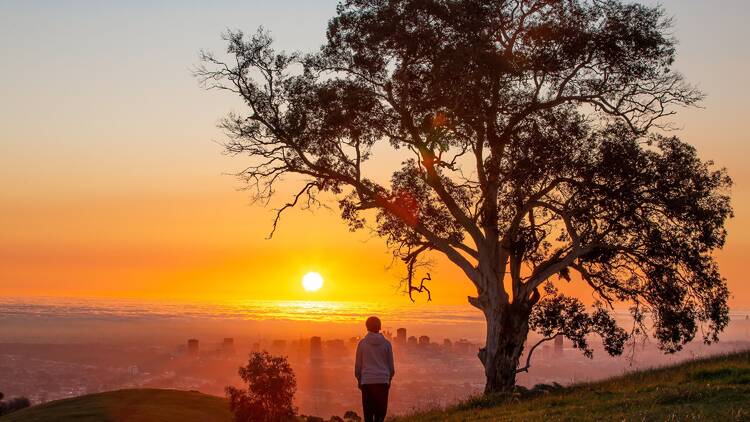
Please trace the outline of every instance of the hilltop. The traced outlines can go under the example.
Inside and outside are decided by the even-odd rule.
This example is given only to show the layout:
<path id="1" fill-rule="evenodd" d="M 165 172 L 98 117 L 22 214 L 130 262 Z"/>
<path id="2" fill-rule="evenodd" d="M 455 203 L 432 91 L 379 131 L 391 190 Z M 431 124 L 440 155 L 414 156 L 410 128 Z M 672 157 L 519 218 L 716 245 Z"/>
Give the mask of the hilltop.
<path id="1" fill-rule="evenodd" d="M 54 401 L 22 410 L 0 418 L 1 422 L 66 422 L 70 421 L 83 422 L 186 422 L 190 421 L 211 422 L 232 422 L 232 417 L 224 398 L 203 394 L 199 392 L 157 389 L 130 389 L 101 393 Z"/>
<path id="2" fill-rule="evenodd" d="M 657 421 L 710 420 L 739 421 L 750 420 L 750 351 L 692 361 L 674 366 L 638 372 L 604 381 L 533 393 L 534 390 L 518 394 L 511 398 L 503 397 L 473 399 L 449 408 L 405 416 L 391 420 L 395 422 L 457 421 L 611 421 L 636 420 Z M 137 389 L 107 392 L 51 402 L 29 408 L 1 418 L 0 422 L 94 421 L 163 422 L 231 422 L 225 399 L 196 392 L 152 389 Z"/>
<path id="3" fill-rule="evenodd" d="M 663 368 L 637 372 L 628 375 L 594 383 L 582 384 L 535 394 L 518 394 L 512 398 L 489 398 L 473 399 L 451 408 L 398 418 L 397 422 L 456 421 L 680 421 L 696 420 L 750 421 L 750 351 L 738 353 L 698 360 Z"/>

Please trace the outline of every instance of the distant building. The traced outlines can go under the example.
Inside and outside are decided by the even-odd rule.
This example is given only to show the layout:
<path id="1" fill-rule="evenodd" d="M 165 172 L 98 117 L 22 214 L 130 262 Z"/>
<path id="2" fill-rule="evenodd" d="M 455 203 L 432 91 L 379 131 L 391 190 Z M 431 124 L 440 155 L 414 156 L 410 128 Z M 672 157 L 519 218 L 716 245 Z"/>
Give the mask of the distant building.
<path id="1" fill-rule="evenodd" d="M 410 336 L 407 340 L 407 345 L 410 346 L 416 346 L 418 345 L 418 341 L 416 337 L 414 336 Z"/>
<path id="2" fill-rule="evenodd" d="M 284 352 L 286 349 L 287 344 L 286 340 L 280 339 L 276 339 L 278 340 L 273 340 L 271 347 L 272 347 L 272 351 L 277 353 L 280 352 Z"/>
<path id="3" fill-rule="evenodd" d="M 322 350 L 322 341 L 321 337 L 314 336 L 310 338 L 310 358 L 311 362 L 318 361 L 322 360 L 323 355 Z"/>
<path id="4" fill-rule="evenodd" d="M 222 343 L 221 346 L 221 351 L 223 355 L 225 355 L 230 356 L 235 354 L 234 338 L 224 338 Z"/>
<path id="5" fill-rule="evenodd" d="M 407 339 L 407 332 L 405 328 L 398 328 L 396 337 L 395 342 L 402 345 L 406 343 Z"/>
<path id="6" fill-rule="evenodd" d="M 543 345 L 541 351 L 541 357 L 546 360 L 547 359 L 551 359 L 552 357 L 552 348 L 548 345 Z"/>
<path id="7" fill-rule="evenodd" d="M 304 357 L 309 358 L 310 352 L 310 338 L 300 338 L 291 341 L 288 344 L 286 353 L 291 356 L 295 356 L 294 359 L 301 359 Z"/>
<path id="8" fill-rule="evenodd" d="M 345 341 L 341 339 L 333 339 L 331 340 L 326 340 L 324 343 L 324 349 L 327 355 L 333 357 L 343 357 L 348 355 L 348 352 Z"/>
<path id="9" fill-rule="evenodd" d="M 419 337 L 418 342 L 419 346 L 424 347 L 429 346 L 430 344 L 430 340 L 429 336 L 423 335 Z"/>
<path id="10" fill-rule="evenodd" d="M 555 337 L 554 342 L 554 351 L 555 355 L 561 355 L 563 354 L 564 342 L 564 337 L 561 335 L 559 335 Z"/>
<path id="11" fill-rule="evenodd" d="M 357 346 L 360 339 L 360 338 L 355 336 L 348 339 L 348 346 L 353 350 L 355 350 Z"/>
<path id="12" fill-rule="evenodd" d="M 193 356 L 198 356 L 199 352 L 199 340 L 197 339 L 188 339 L 187 344 L 187 349 L 188 355 Z"/>
<path id="13" fill-rule="evenodd" d="M 449 338 L 445 338 L 443 342 L 443 347 L 446 349 L 451 349 L 452 347 L 452 342 Z"/>
<path id="14" fill-rule="evenodd" d="M 462 354 L 466 354 L 475 353 L 475 350 L 472 343 L 465 339 L 460 339 L 454 343 L 454 350 L 458 353 Z"/>

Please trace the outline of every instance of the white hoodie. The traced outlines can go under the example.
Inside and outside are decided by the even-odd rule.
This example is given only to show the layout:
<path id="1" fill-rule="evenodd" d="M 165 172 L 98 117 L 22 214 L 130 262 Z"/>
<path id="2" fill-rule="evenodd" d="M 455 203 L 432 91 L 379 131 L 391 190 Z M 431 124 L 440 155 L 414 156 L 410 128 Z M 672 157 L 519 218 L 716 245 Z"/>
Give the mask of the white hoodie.
<path id="1" fill-rule="evenodd" d="M 389 384 L 395 373 L 393 354 L 391 343 L 380 333 L 367 332 L 369 333 L 359 341 L 356 352 L 355 375 L 360 385 L 367 384 Z"/>

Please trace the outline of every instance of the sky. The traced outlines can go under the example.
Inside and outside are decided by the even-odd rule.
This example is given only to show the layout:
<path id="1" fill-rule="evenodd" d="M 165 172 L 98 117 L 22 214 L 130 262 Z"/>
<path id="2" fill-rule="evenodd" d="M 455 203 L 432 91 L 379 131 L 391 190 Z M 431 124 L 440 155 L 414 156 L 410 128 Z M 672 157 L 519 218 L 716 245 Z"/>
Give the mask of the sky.
<path id="1" fill-rule="evenodd" d="M 323 43 L 327 20 L 335 14 L 335 0 L 216 1 L 209 3 L 189 1 L 0 1 L 0 292 L 0 296 L 120 297 L 159 300 L 364 300 L 408 304 L 408 299 L 397 291 L 401 268 L 389 268 L 390 256 L 383 242 L 366 232 L 350 233 L 334 211 L 293 211 L 286 214 L 273 240 L 267 240 L 274 210 L 251 204 L 249 196 L 229 173 L 243 168 L 242 158 L 223 156 L 218 120 L 230 110 L 244 111 L 233 96 L 201 90 L 191 74 L 201 49 L 223 52 L 224 44 L 219 35 L 228 28 L 254 32 L 260 25 L 271 31 L 279 49 L 313 51 Z M 675 19 L 674 35 L 680 40 L 676 68 L 708 95 L 701 109 L 682 109 L 675 120 L 681 138 L 696 146 L 701 156 L 727 168 L 735 183 L 732 194 L 736 217 L 730 221 L 727 246 L 716 255 L 733 294 L 731 306 L 750 309 L 750 289 L 745 272 L 750 242 L 750 171 L 748 167 L 748 88 L 750 3 L 742 0 L 670 0 L 660 2 Z M 433 270 L 433 300 L 442 304 L 464 303 L 473 288 L 458 270 L 441 260 Z M 323 274 L 325 287 L 314 294 L 300 288 L 301 277 L 311 270 Z"/>

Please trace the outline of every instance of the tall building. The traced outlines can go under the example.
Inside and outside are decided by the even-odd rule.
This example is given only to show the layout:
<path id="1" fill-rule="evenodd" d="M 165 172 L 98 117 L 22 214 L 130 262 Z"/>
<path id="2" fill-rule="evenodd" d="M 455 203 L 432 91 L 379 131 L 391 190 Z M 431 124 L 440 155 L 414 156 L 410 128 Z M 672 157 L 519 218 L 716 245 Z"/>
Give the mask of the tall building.
<path id="1" fill-rule="evenodd" d="M 554 351 L 555 355 L 561 355 L 563 354 L 564 342 L 564 337 L 561 335 L 559 335 L 555 337 L 554 342 Z"/>
<path id="2" fill-rule="evenodd" d="M 345 342 L 341 339 L 334 339 L 325 341 L 323 345 L 326 356 L 335 358 L 348 357 L 349 355 Z"/>
<path id="3" fill-rule="evenodd" d="M 402 345 L 406 343 L 407 339 L 407 335 L 406 337 L 407 332 L 405 328 L 398 328 L 396 337 L 395 342 Z"/>
<path id="4" fill-rule="evenodd" d="M 299 376 L 310 380 L 308 386 L 310 395 L 312 399 L 312 411 L 317 414 L 321 413 L 322 408 L 328 405 L 331 401 L 330 392 L 326 390 L 327 383 L 326 372 L 323 362 L 323 356 L 322 339 L 318 336 L 312 336 L 304 342 L 309 351 L 309 363 L 305 369 L 300 369 Z"/>
<path id="5" fill-rule="evenodd" d="M 197 339 L 188 339 L 187 343 L 187 347 L 188 355 L 193 356 L 197 356 L 199 353 L 199 340 Z"/>
<path id="6" fill-rule="evenodd" d="M 322 341 L 321 337 L 314 336 L 310 338 L 310 358 L 311 362 L 313 362 L 322 360 L 323 355 L 322 350 Z"/>
<path id="7" fill-rule="evenodd" d="M 273 353 L 282 353 L 286 352 L 287 344 L 286 340 L 281 339 L 277 339 L 272 341 L 271 348 Z"/>
<path id="8" fill-rule="evenodd" d="M 222 343 L 221 346 L 221 350 L 222 354 L 227 355 L 234 355 L 235 353 L 234 340 L 233 338 L 224 338 Z"/>
<path id="9" fill-rule="evenodd" d="M 429 346 L 430 342 L 430 340 L 429 336 L 423 335 L 419 337 L 418 342 L 419 346 L 424 347 Z"/>
<path id="10" fill-rule="evenodd" d="M 407 340 L 407 345 L 410 346 L 417 346 L 418 344 L 418 342 L 417 337 L 413 336 L 409 336 Z"/>

